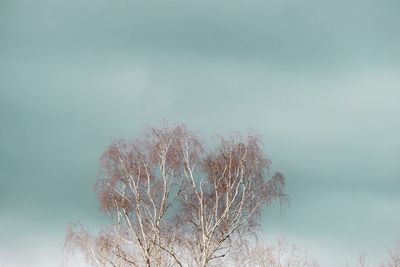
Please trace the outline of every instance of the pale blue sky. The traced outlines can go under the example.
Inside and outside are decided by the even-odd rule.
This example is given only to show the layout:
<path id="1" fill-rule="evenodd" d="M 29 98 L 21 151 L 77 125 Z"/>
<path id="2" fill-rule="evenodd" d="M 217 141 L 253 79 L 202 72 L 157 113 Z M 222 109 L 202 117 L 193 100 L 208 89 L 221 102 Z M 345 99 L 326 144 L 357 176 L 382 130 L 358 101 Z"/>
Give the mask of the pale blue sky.
<path id="1" fill-rule="evenodd" d="M 184 123 L 204 136 L 254 129 L 264 137 L 266 152 L 272 160 L 274 169 L 286 174 L 291 204 L 281 215 L 278 210 L 267 211 L 263 219 L 263 228 L 266 238 L 273 238 L 280 233 L 292 241 L 306 247 L 326 266 L 343 266 L 360 252 L 367 252 L 373 261 L 378 260 L 400 237 L 400 174 L 398 164 L 400 156 L 400 128 L 398 100 L 400 96 L 400 2 L 392 0 L 338 1 L 196 1 L 70 0 L 66 1 L 44 0 L 31 1 L 13 0 L 0 0 L 0 266 L 60 266 L 65 225 L 78 220 L 95 229 L 102 220 L 92 188 L 98 171 L 98 158 L 111 140 L 119 138 L 134 138 L 148 123 L 155 124 L 162 119 Z"/>

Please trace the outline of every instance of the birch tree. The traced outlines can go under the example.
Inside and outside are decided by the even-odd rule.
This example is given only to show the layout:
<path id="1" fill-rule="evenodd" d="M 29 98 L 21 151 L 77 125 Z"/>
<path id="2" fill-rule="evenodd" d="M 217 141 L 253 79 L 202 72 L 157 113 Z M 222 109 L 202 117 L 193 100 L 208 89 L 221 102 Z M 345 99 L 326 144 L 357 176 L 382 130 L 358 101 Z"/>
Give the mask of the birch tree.
<path id="1" fill-rule="evenodd" d="M 94 266 L 192 266 L 205 267 L 223 263 L 222 258 L 230 256 L 230 251 L 236 251 L 245 245 L 249 238 L 257 233 L 259 219 L 263 208 L 275 201 L 281 203 L 287 198 L 284 192 L 285 181 L 283 175 L 277 173 L 268 178 L 271 161 L 263 153 L 261 139 L 253 134 L 245 137 L 233 136 L 218 139 L 218 145 L 208 150 L 198 136 L 183 125 L 171 127 L 164 125 L 158 128 L 151 128 L 141 137 L 131 142 L 119 141 L 113 142 L 101 156 L 102 175 L 95 186 L 101 208 L 113 221 L 112 225 L 105 229 L 96 236 L 90 234 L 78 225 L 68 229 L 66 246 L 71 251 L 78 249 L 83 252 L 87 261 Z"/>

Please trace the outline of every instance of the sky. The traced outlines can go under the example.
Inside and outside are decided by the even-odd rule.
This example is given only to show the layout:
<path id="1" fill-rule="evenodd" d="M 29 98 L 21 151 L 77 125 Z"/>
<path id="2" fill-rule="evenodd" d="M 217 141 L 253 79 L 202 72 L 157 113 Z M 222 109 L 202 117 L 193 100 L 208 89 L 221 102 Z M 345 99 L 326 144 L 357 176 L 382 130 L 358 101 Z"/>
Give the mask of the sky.
<path id="1" fill-rule="evenodd" d="M 307 248 L 324 266 L 341 266 L 354 261 L 358 253 L 367 253 L 372 263 L 379 261 L 400 237 L 400 173 L 398 168 L 400 156 L 400 48 L 400 2 L 396 0 L 305 0 L 171 1 L 99 0 L 0 0 L 0 267 L 46 267 L 62 265 L 65 230 L 68 223 L 79 221 L 88 229 L 97 229 L 104 222 L 93 189 L 99 170 L 99 156 L 114 139 L 134 139 L 148 124 L 155 125 L 162 119 L 183 124 L 206 137 L 253 129 L 263 137 L 265 153 L 272 159 L 272 171 L 281 171 L 286 177 L 290 207 L 267 209 L 262 218 L 262 236 L 267 242 L 282 234 L 290 241 Z"/>

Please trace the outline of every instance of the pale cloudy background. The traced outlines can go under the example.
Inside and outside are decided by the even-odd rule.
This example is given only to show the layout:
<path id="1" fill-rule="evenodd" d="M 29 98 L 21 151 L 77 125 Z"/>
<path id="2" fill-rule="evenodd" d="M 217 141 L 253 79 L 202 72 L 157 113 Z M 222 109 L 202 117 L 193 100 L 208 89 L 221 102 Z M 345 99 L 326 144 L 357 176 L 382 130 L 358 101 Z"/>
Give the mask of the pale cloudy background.
<path id="1" fill-rule="evenodd" d="M 323 266 L 343 266 L 361 252 L 369 254 L 372 261 L 379 260 L 400 238 L 400 123 L 399 119 L 400 79 L 400 2 L 396 0 L 335 0 L 192 1 L 76 0 L 61 1 L 53 0 L 0 0 L 0 267 L 32 266 L 37 267 L 62 266 L 65 224 L 79 220 L 89 228 L 96 229 L 103 220 L 92 189 L 98 170 L 98 158 L 111 140 L 119 138 L 134 138 L 148 123 L 155 124 L 164 118 L 172 122 L 183 122 L 204 136 L 254 129 L 264 137 L 266 153 L 272 158 L 274 170 L 279 170 L 287 176 L 287 190 L 291 198 L 291 206 L 283 211 L 269 209 L 263 219 L 264 237 L 271 240 L 280 234 L 306 248 L 320 260 Z"/>

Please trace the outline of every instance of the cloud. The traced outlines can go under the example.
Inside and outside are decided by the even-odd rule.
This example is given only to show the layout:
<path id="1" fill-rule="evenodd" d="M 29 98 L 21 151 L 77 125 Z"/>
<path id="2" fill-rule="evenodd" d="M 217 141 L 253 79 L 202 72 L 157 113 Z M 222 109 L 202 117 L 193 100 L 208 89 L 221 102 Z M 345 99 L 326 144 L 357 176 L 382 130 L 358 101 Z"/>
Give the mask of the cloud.
<path id="1" fill-rule="evenodd" d="M 307 242 L 315 228 L 320 234 L 311 238 L 309 243 L 322 244 L 317 253 L 325 254 L 324 249 L 332 244 L 348 249 L 359 245 L 360 236 L 373 232 L 373 248 L 391 246 L 389 239 L 400 219 L 390 214 L 398 204 L 398 169 L 400 126 L 397 119 L 400 81 L 398 60 L 400 39 L 396 26 L 400 22 L 398 1 L 289 1 L 178 1 L 82 1 L 55 1 L 45 0 L 30 2 L 16 0 L 0 2 L 0 89 L 0 192 L 1 218 L 10 218 L 0 232 L 2 236 L 23 236 L 27 233 L 46 232 L 46 227 L 52 227 L 55 233 L 46 240 L 30 242 L 35 251 L 18 239 L 12 249 L 1 243 L 1 259 L 8 259 L 7 266 L 24 266 L 29 260 L 43 266 L 47 255 L 49 264 L 58 265 L 51 255 L 60 255 L 53 247 L 61 246 L 66 222 L 79 220 L 102 222 L 92 188 L 98 169 L 98 159 L 104 149 L 114 138 L 134 138 L 146 123 L 155 123 L 164 118 L 176 122 L 184 122 L 205 136 L 252 128 L 264 136 L 266 153 L 272 158 L 274 170 L 282 171 L 287 177 L 288 191 L 293 201 L 287 216 L 264 226 L 282 227 L 292 236 Z M 339 219 L 347 218 L 342 224 L 344 232 L 335 228 Z M 375 224 L 389 225 L 374 234 Z M 26 250 L 26 257 L 17 257 L 21 250 Z M 13 219 L 25 222 L 21 224 L 10 223 Z M 342 251 L 335 254 L 340 259 Z"/>

